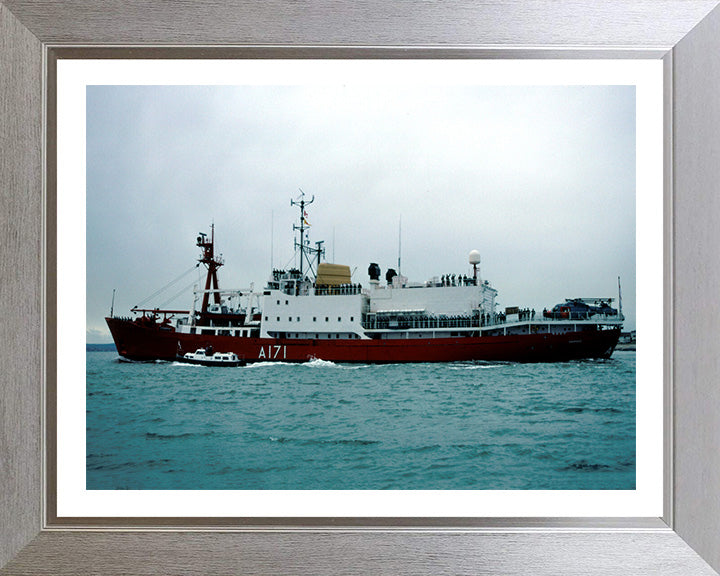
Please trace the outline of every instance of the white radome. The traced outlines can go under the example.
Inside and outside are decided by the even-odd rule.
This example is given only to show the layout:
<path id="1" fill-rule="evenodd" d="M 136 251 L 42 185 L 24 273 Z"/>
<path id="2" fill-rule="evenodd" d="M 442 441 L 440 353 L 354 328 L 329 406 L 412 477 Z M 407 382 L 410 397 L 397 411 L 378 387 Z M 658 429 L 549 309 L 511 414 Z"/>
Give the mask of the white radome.
<path id="1" fill-rule="evenodd" d="M 480 253 L 478 250 L 472 250 L 469 254 L 469 262 L 471 265 L 475 265 L 479 264 L 481 260 Z"/>

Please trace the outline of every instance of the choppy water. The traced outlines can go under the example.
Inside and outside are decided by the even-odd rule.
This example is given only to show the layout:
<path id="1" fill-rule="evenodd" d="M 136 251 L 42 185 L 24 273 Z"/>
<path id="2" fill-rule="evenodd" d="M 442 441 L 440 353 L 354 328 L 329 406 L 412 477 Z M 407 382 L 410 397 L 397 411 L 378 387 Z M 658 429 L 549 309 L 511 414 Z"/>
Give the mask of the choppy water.
<path id="1" fill-rule="evenodd" d="M 318 360 L 303 364 L 266 363 L 237 368 L 210 368 L 171 363 L 122 363 L 114 352 L 87 352 L 87 489 L 635 489 L 635 352 L 616 352 L 610 360 L 542 364 L 468 363 L 393 365 L 338 365 Z"/>

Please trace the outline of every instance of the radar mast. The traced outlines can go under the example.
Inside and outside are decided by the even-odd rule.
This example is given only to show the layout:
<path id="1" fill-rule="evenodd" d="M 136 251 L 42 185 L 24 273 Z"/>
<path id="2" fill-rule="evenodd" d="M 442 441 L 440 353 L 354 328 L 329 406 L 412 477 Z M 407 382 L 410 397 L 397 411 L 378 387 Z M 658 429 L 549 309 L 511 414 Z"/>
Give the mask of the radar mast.
<path id="1" fill-rule="evenodd" d="M 308 215 L 305 209 L 308 205 L 314 202 L 314 194 L 310 200 L 305 200 L 305 194 L 303 190 L 299 188 L 301 195 L 295 200 L 291 199 L 291 206 L 298 206 L 300 211 L 299 220 L 299 224 L 293 224 L 293 231 L 300 231 L 300 238 L 299 243 L 296 238 L 294 245 L 296 252 L 299 252 L 299 269 L 301 277 L 304 277 L 305 262 L 307 266 L 308 273 L 312 275 L 314 280 L 316 276 L 316 269 L 325 253 L 324 241 L 315 242 L 316 248 L 310 247 L 309 233 L 306 239 L 306 232 L 310 225 L 307 219 Z"/>

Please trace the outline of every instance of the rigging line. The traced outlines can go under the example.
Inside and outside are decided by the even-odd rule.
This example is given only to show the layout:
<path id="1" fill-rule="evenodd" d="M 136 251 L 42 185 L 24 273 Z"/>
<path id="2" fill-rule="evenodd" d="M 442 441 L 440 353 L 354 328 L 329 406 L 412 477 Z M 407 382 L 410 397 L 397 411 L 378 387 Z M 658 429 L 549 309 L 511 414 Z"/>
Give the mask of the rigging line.
<path id="1" fill-rule="evenodd" d="M 151 295 L 147 297 L 135 306 L 135 308 L 139 308 L 143 306 L 148 302 L 178 282 L 184 277 L 194 270 L 199 267 L 200 263 L 197 263 L 170 282 L 159 289 Z"/>
<path id="2" fill-rule="evenodd" d="M 194 279 L 189 285 L 185 286 L 173 296 L 161 304 L 160 304 L 159 308 L 162 309 L 180 296 L 187 292 L 191 288 L 196 284 Z"/>
<path id="3" fill-rule="evenodd" d="M 295 253 L 288 261 L 285 267 L 285 271 L 286 270 L 290 269 L 290 266 L 294 261 L 293 268 L 297 268 L 297 253 Z"/>

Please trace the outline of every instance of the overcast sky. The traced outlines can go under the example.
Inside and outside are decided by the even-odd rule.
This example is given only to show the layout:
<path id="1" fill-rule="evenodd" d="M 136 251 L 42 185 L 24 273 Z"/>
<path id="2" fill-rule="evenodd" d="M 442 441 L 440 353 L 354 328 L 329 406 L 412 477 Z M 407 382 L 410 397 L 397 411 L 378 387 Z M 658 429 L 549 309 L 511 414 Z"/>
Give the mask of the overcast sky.
<path id="1" fill-rule="evenodd" d="M 368 263 L 397 268 L 398 226 L 402 218 L 402 274 L 417 282 L 445 274 L 471 273 L 467 255 L 473 248 L 481 251 L 481 276 L 497 288 L 499 305 L 544 309 L 571 297 L 617 297 L 617 276 L 621 276 L 626 329 L 635 329 L 635 90 L 634 86 L 373 87 L 339 86 L 298 86 L 89 86 L 87 95 L 87 341 L 110 342 L 105 320 L 116 288 L 115 314 L 128 315 L 129 309 L 194 265 L 199 254 L 195 236 L 215 222 L 216 246 L 226 260 L 218 275 L 221 288 L 263 288 L 273 263 L 277 268 L 293 264 L 293 224 L 298 212 L 289 203 L 302 189 L 316 200 L 308 209 L 311 241 L 325 240 L 326 260 L 357 267 L 352 280 L 367 285 Z M 196 272 L 147 305 L 159 306 L 186 286 L 190 287 L 168 307 L 190 308 Z"/>

